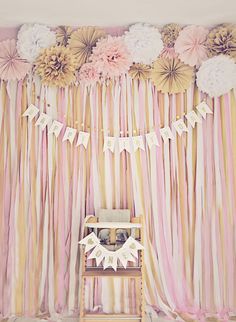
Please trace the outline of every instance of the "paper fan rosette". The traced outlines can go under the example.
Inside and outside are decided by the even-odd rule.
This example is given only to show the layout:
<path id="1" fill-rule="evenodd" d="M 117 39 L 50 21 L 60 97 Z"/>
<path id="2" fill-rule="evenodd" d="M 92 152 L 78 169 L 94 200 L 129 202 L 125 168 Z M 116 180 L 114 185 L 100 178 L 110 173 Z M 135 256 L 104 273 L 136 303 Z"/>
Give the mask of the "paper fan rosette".
<path id="1" fill-rule="evenodd" d="M 76 56 L 77 60 L 77 66 L 80 67 L 85 63 L 89 62 L 89 59 L 95 46 L 99 39 L 107 37 L 106 36 L 105 31 L 101 29 L 94 27 L 89 27 L 83 27 L 79 28 L 73 32 L 72 33 L 69 40 L 69 44 L 68 45 L 74 55 Z"/>
<path id="2" fill-rule="evenodd" d="M 164 58 L 159 58 L 154 62 L 151 74 L 151 78 L 154 84 L 156 85 L 157 89 L 163 93 L 167 93 L 172 94 L 185 92 L 189 88 L 193 81 L 194 77 L 194 69 L 188 65 L 186 65 L 176 58 L 172 59 Z"/>
<path id="3" fill-rule="evenodd" d="M 6 40 L 2 42 L 0 42 L 0 78 L 4 80 L 20 80 L 24 78 L 29 71 L 31 67 L 31 63 L 30 65 L 26 60 L 20 58 L 17 52 L 16 47 L 16 43 L 15 39 L 10 39 L 12 40 Z"/>

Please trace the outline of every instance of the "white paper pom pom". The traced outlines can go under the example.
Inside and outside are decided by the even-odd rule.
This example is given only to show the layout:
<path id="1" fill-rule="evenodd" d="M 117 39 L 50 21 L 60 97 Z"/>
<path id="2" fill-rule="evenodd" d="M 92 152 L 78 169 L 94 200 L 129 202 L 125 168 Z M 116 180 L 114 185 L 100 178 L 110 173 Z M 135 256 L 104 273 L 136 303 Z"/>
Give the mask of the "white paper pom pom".
<path id="1" fill-rule="evenodd" d="M 50 30 L 47 26 L 38 24 L 24 24 L 20 29 L 18 33 L 17 48 L 19 54 L 21 58 L 25 59 L 32 63 L 38 56 L 40 52 L 40 50 L 46 48 L 50 47 L 56 43 L 56 37 L 55 33 Z"/>
<path id="2" fill-rule="evenodd" d="M 196 75 L 196 82 L 198 87 L 202 92 L 206 93 L 211 97 L 217 97 L 222 95 L 230 91 L 236 84 L 236 65 L 233 60 L 228 56 L 223 55 L 219 55 L 209 59 L 203 62 Z"/>
<path id="3" fill-rule="evenodd" d="M 124 39 L 129 51 L 131 54 L 133 62 L 138 63 L 146 64 L 150 64 L 158 57 L 161 52 L 163 48 L 163 44 L 160 33 L 158 29 L 148 24 L 139 23 L 132 25 L 129 29 L 129 31 L 125 32 Z"/>

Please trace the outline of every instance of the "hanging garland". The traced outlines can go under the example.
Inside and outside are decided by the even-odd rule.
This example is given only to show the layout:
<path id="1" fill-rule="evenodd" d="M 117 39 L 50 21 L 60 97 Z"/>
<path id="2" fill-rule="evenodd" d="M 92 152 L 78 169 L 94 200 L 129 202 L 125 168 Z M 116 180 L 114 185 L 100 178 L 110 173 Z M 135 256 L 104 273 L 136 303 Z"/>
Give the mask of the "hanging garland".
<path id="1" fill-rule="evenodd" d="M 142 23 L 132 25 L 121 37 L 114 37 L 107 35 L 104 30 L 94 27 L 84 27 L 74 30 L 70 27 L 60 26 L 53 30 L 46 26 L 38 24 L 25 24 L 19 30 L 16 45 L 14 40 L 7 40 L 0 43 L 0 80 L 22 79 L 32 72 L 40 76 L 42 83 L 51 86 L 65 87 L 74 84 L 80 83 L 90 86 L 97 82 L 101 83 L 116 79 L 124 75 L 128 75 L 134 79 L 151 79 L 159 91 L 170 94 L 185 92 L 197 78 L 197 85 L 201 91 L 212 97 L 216 97 L 226 93 L 236 86 L 236 25 L 226 24 L 218 25 L 210 30 L 204 27 L 192 25 L 183 28 L 176 24 L 167 24 L 160 30 L 155 26 Z"/>

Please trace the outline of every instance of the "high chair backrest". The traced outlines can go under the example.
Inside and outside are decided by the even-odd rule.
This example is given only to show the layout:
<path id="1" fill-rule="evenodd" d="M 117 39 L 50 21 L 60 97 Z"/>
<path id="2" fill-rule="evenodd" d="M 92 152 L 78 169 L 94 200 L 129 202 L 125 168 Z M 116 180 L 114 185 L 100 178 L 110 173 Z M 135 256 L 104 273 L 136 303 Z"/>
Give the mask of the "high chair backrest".
<path id="1" fill-rule="evenodd" d="M 129 222 L 131 221 L 130 210 L 128 209 L 99 209 L 96 214 L 97 217 L 99 222 Z"/>

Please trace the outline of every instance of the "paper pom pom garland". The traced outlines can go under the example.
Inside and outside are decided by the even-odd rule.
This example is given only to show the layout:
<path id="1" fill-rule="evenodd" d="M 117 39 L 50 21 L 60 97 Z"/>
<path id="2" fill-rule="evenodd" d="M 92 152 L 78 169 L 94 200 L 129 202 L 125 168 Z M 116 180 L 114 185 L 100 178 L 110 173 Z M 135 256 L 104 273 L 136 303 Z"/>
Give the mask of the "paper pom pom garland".
<path id="1" fill-rule="evenodd" d="M 100 81 L 101 77 L 100 78 L 101 74 L 98 70 L 95 64 L 91 63 L 87 63 L 83 65 L 82 66 L 78 75 L 78 79 L 80 82 L 81 83 L 87 85 L 92 85 Z"/>
<path id="2" fill-rule="evenodd" d="M 17 48 L 19 54 L 21 58 L 25 59 L 30 62 L 33 63 L 39 54 L 42 49 L 50 47 L 56 43 L 56 37 L 55 33 L 46 26 L 38 24 L 24 24 L 20 29 L 18 33 Z"/>
<path id="3" fill-rule="evenodd" d="M 124 36 L 125 42 L 130 53 L 131 53 L 132 61 L 135 63 L 140 63 L 149 65 L 158 57 L 161 52 L 163 48 L 163 42 L 161 38 L 161 35 L 158 29 L 148 24 L 139 23 L 131 26 Z"/>
<path id="4" fill-rule="evenodd" d="M 163 42 L 165 47 L 173 48 L 175 44 L 175 42 L 178 37 L 181 30 L 181 29 L 180 25 L 172 23 L 170 24 L 168 24 L 163 27 L 161 33 Z"/>
<path id="5" fill-rule="evenodd" d="M 16 44 L 14 40 L 8 40 L 0 43 L 0 79 L 7 81 L 23 79 L 30 70 L 38 74 L 44 84 L 64 87 L 78 82 L 87 86 L 116 79 L 125 75 L 134 79 L 143 81 L 151 79 L 160 91 L 164 93 L 180 93 L 185 91 L 195 79 L 197 69 L 197 84 L 202 91 L 212 96 L 220 96 L 236 86 L 235 68 L 236 50 L 236 27 L 232 24 L 224 24 L 216 26 L 209 32 L 207 28 L 193 25 L 183 28 L 179 25 L 172 23 L 165 25 L 159 33 L 158 27 L 143 23 L 132 24 L 123 36 L 107 35 L 104 30 L 96 27 L 81 27 L 75 30 L 68 26 L 59 26 L 55 28 L 55 32 L 48 27 L 40 24 L 25 24 L 19 30 Z"/>
<path id="6" fill-rule="evenodd" d="M 105 78 L 109 78 L 118 77 L 127 73 L 132 62 L 131 60 L 131 56 L 122 37 L 114 37 L 108 36 L 107 38 L 99 40 L 96 45 L 97 46 L 93 48 L 93 52 L 90 58 L 91 62 L 95 63 L 98 70 L 103 76 Z"/>
<path id="7" fill-rule="evenodd" d="M 211 58 L 204 62 L 203 62 L 196 75 L 196 82 L 199 89 L 203 92 L 207 94 L 212 97 L 220 96 L 230 91 L 236 84 L 236 65 L 233 59 L 225 55 L 220 55 Z"/>
<path id="8" fill-rule="evenodd" d="M 36 62 L 36 72 L 41 78 L 43 83 L 47 85 L 51 85 L 55 86 L 64 87 L 69 85 L 76 80 L 75 74 L 76 70 L 76 59 L 74 55 L 73 55 L 68 47 L 59 46 L 56 46 L 46 49 L 41 53 Z"/>
<path id="9" fill-rule="evenodd" d="M 209 56 L 213 56 L 222 54 L 231 56 L 232 58 L 236 59 L 236 26 L 232 25 L 223 24 L 212 29 L 208 36 L 206 43 L 206 44 L 208 51 Z"/>

